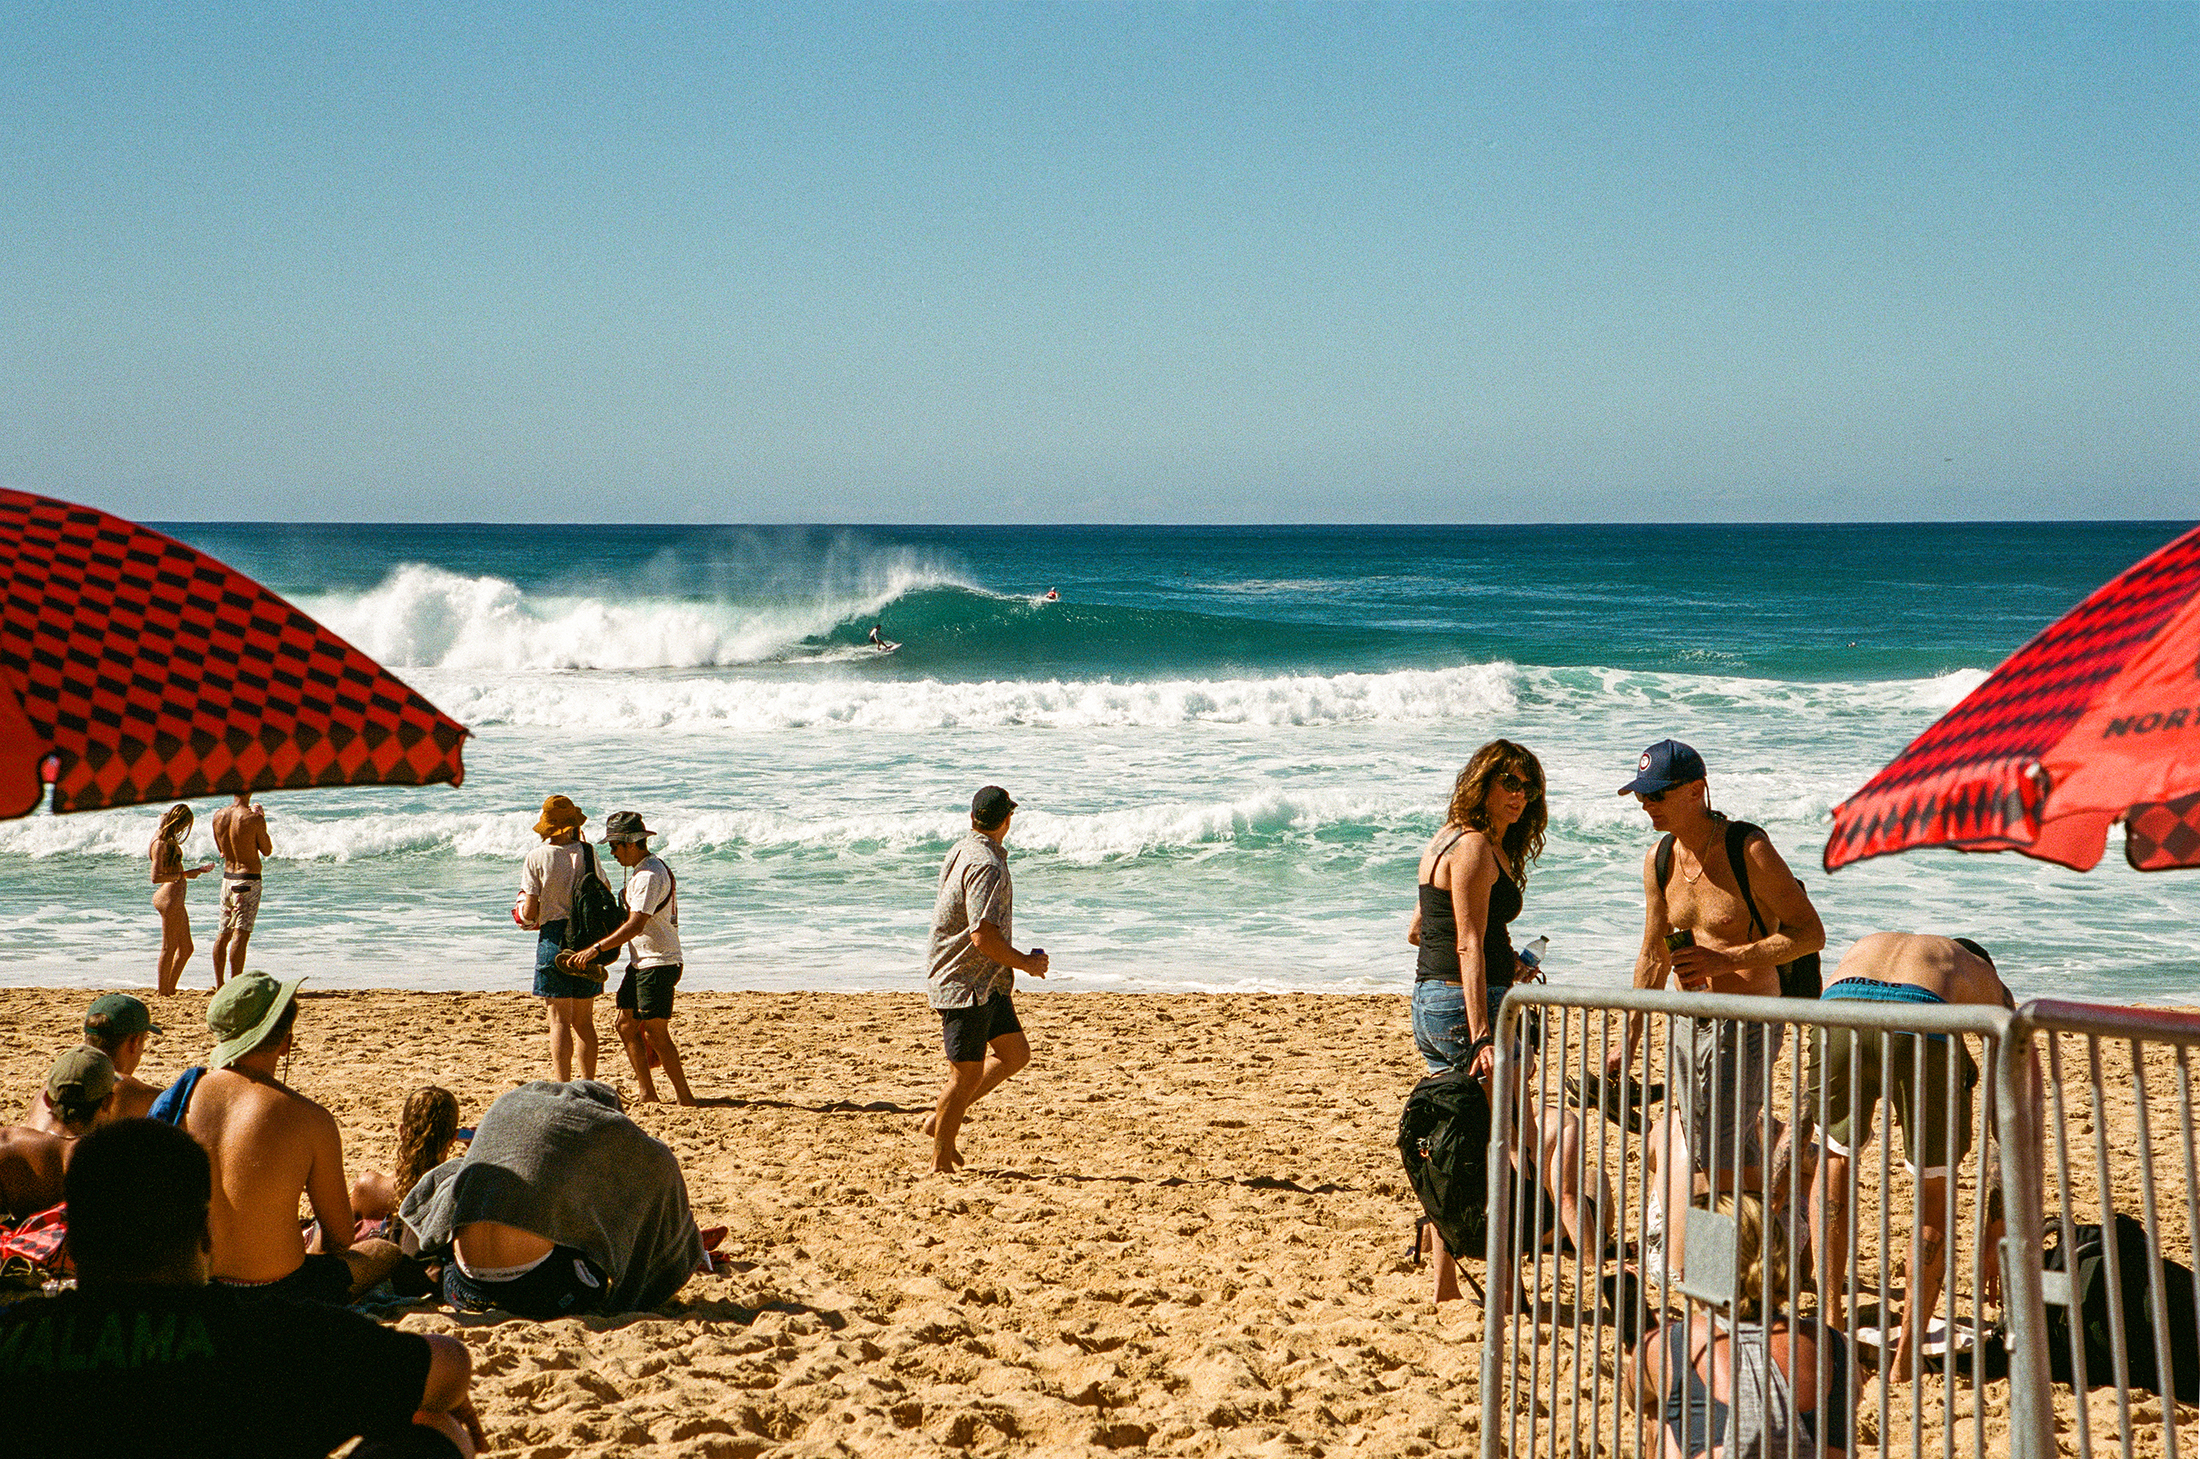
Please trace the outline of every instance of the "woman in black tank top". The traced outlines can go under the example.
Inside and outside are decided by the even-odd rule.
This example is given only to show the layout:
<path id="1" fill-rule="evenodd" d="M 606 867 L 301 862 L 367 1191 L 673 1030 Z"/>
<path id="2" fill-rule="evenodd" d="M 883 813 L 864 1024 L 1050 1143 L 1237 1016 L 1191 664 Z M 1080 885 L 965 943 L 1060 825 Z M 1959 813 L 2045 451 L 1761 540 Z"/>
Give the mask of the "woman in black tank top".
<path id="1" fill-rule="evenodd" d="M 1421 860 L 1417 909 L 1408 939 L 1418 947 L 1414 1008 L 1415 1041 L 1432 1073 L 1463 1066 L 1486 1078 L 1495 1060 L 1489 1042 L 1494 1012 L 1519 971 L 1507 928 L 1521 910 L 1527 865 L 1541 853 L 1547 820 L 1542 769 L 1532 753 L 1511 741 L 1496 740 L 1478 750 L 1455 782 L 1445 826 L 1433 837 Z"/>
<path id="2" fill-rule="evenodd" d="M 1516 743 L 1497 739 L 1478 750 L 1455 782 L 1445 825 L 1432 839 L 1419 864 L 1418 905 L 1408 937 L 1419 948 L 1412 1006 L 1415 1043 L 1433 1074 L 1461 1067 L 1486 1080 L 1495 1065 L 1490 1036 L 1497 1009 L 1519 970 L 1507 928 L 1520 911 L 1527 867 L 1542 850 L 1546 825 L 1543 772 L 1534 755 Z M 1459 1297 L 1455 1263 L 1432 1227 L 1424 1224 L 1423 1247 L 1432 1253 L 1436 1302 Z"/>

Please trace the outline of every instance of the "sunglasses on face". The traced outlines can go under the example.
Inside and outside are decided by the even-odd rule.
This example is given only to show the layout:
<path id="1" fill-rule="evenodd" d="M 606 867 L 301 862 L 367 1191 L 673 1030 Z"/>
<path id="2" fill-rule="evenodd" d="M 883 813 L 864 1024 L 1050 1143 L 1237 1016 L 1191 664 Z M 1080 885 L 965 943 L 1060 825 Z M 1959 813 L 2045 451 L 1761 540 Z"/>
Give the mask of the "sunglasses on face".
<path id="1" fill-rule="evenodd" d="M 1644 804 L 1654 804 L 1661 803 L 1670 792 L 1666 789 L 1653 792 L 1636 792 L 1637 800 Z"/>
<path id="2" fill-rule="evenodd" d="M 1497 779 L 1497 783 L 1504 791 L 1518 793 L 1541 794 L 1541 787 L 1530 782 L 1511 772 L 1504 772 Z"/>

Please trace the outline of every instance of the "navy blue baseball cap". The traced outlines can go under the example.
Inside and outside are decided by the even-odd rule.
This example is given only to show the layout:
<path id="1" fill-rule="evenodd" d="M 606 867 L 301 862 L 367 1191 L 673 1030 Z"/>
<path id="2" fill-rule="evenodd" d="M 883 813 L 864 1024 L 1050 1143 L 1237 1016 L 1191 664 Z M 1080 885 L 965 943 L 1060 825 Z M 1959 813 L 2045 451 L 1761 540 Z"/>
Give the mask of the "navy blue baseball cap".
<path id="1" fill-rule="evenodd" d="M 1618 790 L 1620 795 L 1660 793 L 1679 785 L 1706 778 L 1707 772 L 1703 759 L 1692 747 L 1676 740 L 1667 739 L 1649 747 L 1640 758 L 1636 777 Z"/>

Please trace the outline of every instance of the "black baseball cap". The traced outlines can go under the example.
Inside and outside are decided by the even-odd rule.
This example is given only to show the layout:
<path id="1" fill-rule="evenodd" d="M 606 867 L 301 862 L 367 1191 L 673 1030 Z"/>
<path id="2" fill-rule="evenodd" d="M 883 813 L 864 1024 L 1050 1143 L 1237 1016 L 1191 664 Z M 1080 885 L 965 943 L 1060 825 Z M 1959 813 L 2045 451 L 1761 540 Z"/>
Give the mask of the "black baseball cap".
<path id="1" fill-rule="evenodd" d="M 1660 793 L 1679 785 L 1706 778 L 1707 772 L 1703 759 L 1691 746 L 1676 740 L 1668 739 L 1651 746 L 1641 754 L 1636 777 L 1618 790 L 1619 795 Z"/>
<path id="2" fill-rule="evenodd" d="M 971 816 L 974 823 L 982 827 L 988 827 L 998 824 L 1017 808 L 1017 803 L 1012 800 L 1006 790 L 998 786 L 990 785 L 982 788 L 974 795 L 971 805 Z"/>

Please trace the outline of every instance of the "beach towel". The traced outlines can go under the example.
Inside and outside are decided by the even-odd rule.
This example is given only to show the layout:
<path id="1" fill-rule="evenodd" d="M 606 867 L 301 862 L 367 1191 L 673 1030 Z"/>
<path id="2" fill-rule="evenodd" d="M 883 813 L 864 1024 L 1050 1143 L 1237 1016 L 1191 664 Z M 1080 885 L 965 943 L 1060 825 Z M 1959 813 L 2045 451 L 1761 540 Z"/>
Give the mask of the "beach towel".
<path id="1" fill-rule="evenodd" d="M 169 1086 L 157 1096 L 147 1113 L 147 1118 L 181 1128 L 195 1087 L 208 1070 L 202 1066 L 194 1066 L 187 1069 Z"/>
<path id="2" fill-rule="evenodd" d="M 610 1279 L 605 1312 L 651 1309 L 669 1299 L 705 1259 L 676 1156 L 622 1113 L 616 1091 L 595 1081 L 535 1081 L 504 1094 L 484 1113 L 468 1151 L 427 1173 L 406 1197 L 399 1215 L 418 1236 L 423 1252 L 446 1248 L 456 1227 L 482 1219 L 501 1222 L 580 1250 Z"/>
<path id="3" fill-rule="evenodd" d="M 65 1265 L 60 1256 L 66 1237 L 66 1207 L 64 1202 L 28 1217 L 11 1230 L 0 1229 L 0 1265 L 19 1261 L 35 1268 L 58 1271 Z"/>

